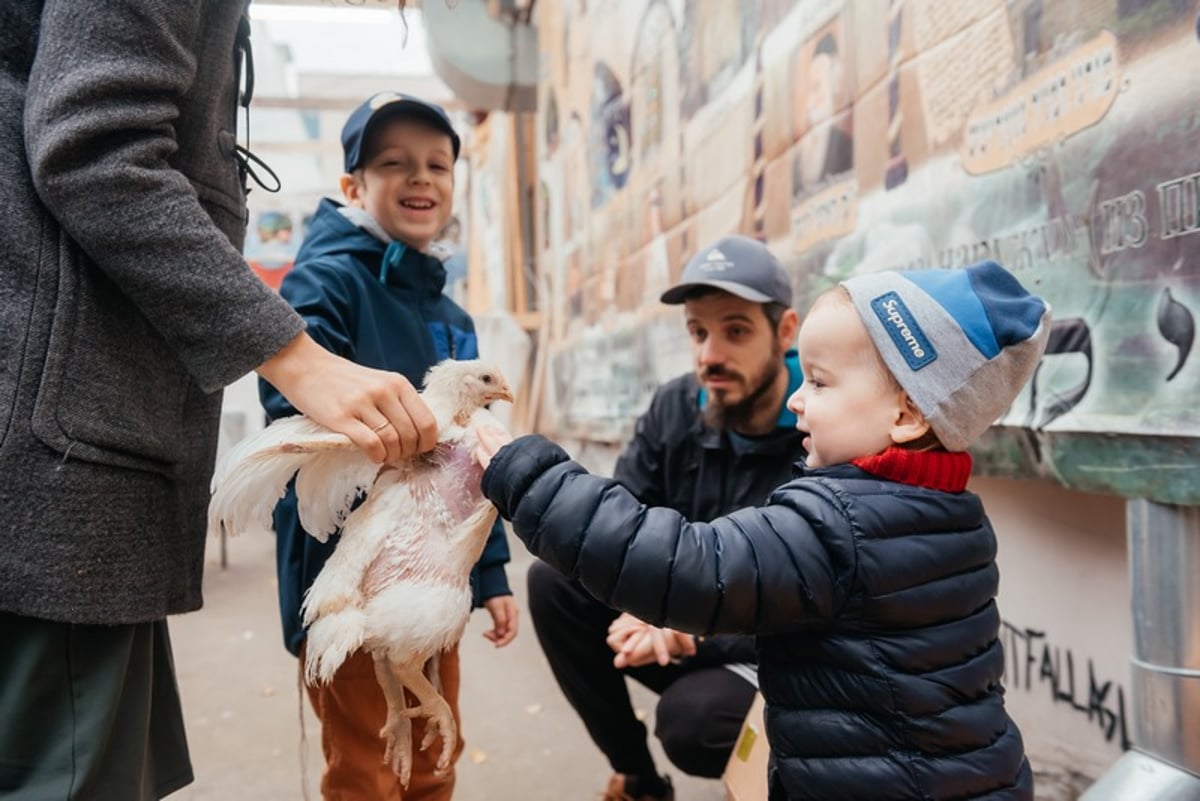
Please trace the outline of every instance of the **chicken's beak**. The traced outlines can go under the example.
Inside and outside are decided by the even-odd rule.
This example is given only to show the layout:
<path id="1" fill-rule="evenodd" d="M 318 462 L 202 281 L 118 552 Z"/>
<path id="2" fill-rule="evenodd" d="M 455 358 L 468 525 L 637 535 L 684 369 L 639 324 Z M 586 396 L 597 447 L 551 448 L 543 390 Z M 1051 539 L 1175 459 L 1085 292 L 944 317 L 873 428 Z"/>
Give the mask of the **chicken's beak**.
<path id="1" fill-rule="evenodd" d="M 486 395 L 486 401 L 491 402 L 497 400 L 503 400 L 512 403 L 514 402 L 514 396 L 509 388 L 506 384 L 502 384 Z"/>

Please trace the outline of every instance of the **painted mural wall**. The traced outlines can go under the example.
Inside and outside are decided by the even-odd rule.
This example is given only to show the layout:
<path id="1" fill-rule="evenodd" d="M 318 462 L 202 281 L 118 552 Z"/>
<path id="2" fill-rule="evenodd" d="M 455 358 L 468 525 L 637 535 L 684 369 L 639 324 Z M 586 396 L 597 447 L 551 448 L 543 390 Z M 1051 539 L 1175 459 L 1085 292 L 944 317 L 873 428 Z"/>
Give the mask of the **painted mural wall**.
<path id="1" fill-rule="evenodd" d="M 1195 466 L 1200 454 L 1200 359 L 1191 353 L 1200 294 L 1200 2 L 1190 0 L 566 0 L 537 5 L 542 76 L 538 113 L 537 262 L 549 294 L 546 375 L 538 428 L 590 443 L 621 443 L 658 382 L 691 367 L 678 313 L 660 305 L 656 297 L 702 244 L 733 231 L 759 236 L 790 266 L 801 312 L 817 294 L 848 275 L 887 268 L 953 266 L 997 258 L 1052 303 L 1056 318 L 1049 351 L 1035 378 L 977 450 L 980 469 L 998 476 L 1052 478 L 1070 487 L 1180 503 L 1200 502 Z"/>

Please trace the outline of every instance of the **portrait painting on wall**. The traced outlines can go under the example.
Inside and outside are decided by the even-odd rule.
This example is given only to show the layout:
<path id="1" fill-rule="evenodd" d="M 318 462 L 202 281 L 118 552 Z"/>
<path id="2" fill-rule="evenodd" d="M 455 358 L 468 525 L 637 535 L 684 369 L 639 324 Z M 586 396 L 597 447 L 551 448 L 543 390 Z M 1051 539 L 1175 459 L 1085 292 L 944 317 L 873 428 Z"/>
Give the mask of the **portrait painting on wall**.
<path id="1" fill-rule="evenodd" d="M 847 61 L 841 39 L 840 24 L 834 24 L 797 50 L 793 64 L 793 130 L 798 140 L 793 153 L 793 197 L 797 199 L 812 193 L 814 189 L 842 176 L 854 167 L 854 143 Z"/>

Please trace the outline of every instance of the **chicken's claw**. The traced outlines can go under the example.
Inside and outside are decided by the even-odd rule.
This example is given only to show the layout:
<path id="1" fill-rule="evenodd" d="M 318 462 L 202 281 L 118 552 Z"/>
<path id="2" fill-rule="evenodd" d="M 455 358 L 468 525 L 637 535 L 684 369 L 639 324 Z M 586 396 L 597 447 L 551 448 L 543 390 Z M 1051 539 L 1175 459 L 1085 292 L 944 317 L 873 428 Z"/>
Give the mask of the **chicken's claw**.
<path id="1" fill-rule="evenodd" d="M 411 777 L 412 763 L 412 723 L 408 715 L 403 712 L 398 714 L 389 708 L 387 719 L 379 734 L 386 744 L 384 760 L 398 776 L 403 787 L 407 789 Z"/>
<path id="2" fill-rule="evenodd" d="M 428 705 L 421 705 L 403 710 L 401 714 L 410 717 L 421 717 L 425 719 L 425 731 L 420 747 L 422 751 L 427 750 L 440 736 L 442 744 L 435 770 L 437 774 L 443 774 L 449 769 L 457 738 L 457 728 L 449 704 L 442 698 L 435 696 Z"/>

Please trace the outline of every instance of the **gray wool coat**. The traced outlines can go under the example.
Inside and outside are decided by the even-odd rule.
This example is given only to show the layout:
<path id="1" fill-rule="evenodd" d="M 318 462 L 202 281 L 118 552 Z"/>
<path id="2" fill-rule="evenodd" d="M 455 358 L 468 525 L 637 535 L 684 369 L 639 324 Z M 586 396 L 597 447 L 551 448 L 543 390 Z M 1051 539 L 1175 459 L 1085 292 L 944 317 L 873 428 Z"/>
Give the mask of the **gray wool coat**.
<path id="1" fill-rule="evenodd" d="M 245 228 L 245 197 L 234 152 L 238 72 L 237 29 L 248 0 L 4 0 L 0 13 L 0 611 L 59 621 L 114 624 L 146 621 L 200 607 L 206 507 L 217 437 L 221 388 L 268 359 L 304 329 L 301 319 L 248 269 L 239 251 Z"/>

